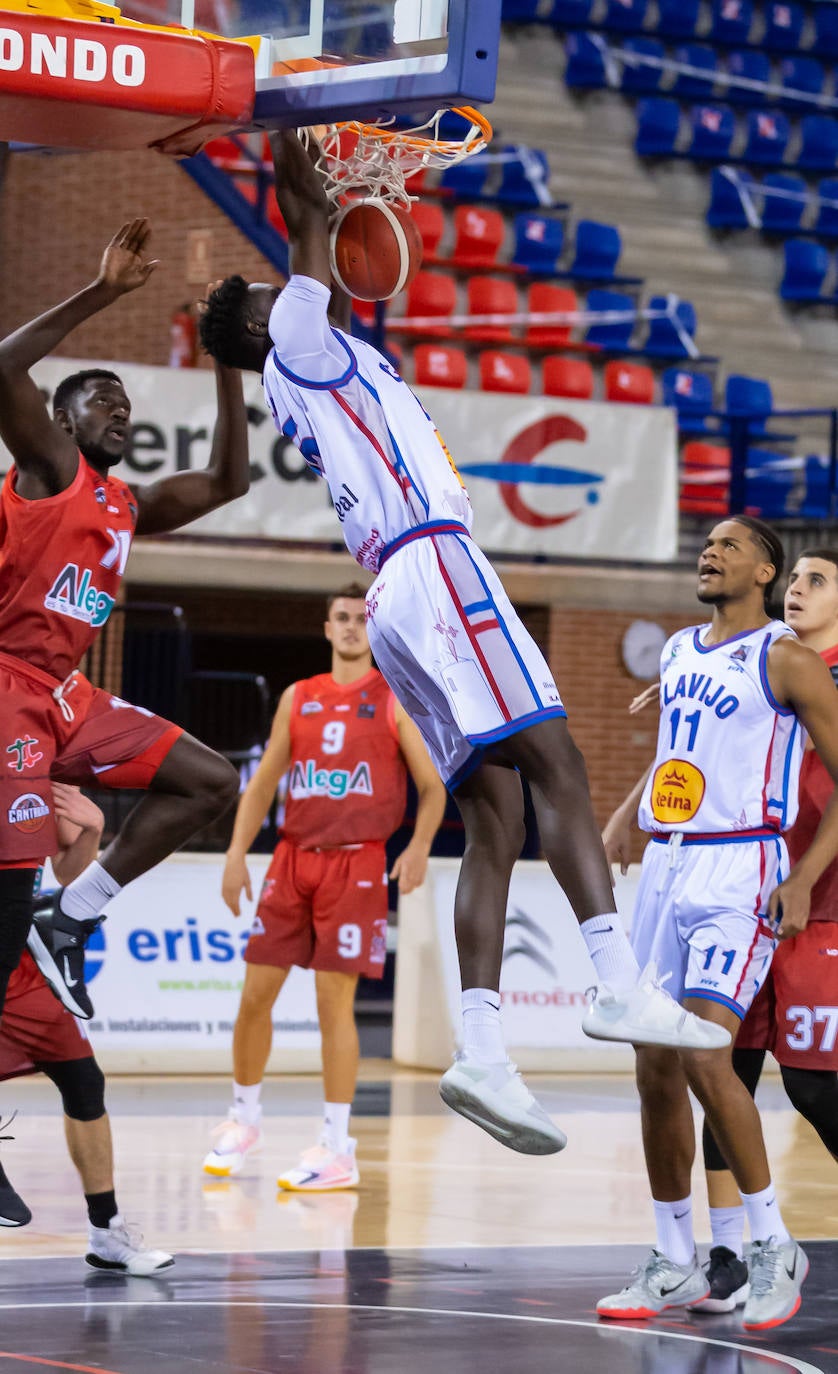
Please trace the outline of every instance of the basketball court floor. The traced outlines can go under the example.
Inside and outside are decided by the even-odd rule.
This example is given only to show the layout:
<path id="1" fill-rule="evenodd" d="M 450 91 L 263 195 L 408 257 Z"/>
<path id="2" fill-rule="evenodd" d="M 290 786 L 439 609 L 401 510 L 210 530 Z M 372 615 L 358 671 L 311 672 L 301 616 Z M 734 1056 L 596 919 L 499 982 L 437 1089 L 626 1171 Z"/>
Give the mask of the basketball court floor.
<path id="1" fill-rule="evenodd" d="M 15 1141 L 3 1149 L 8 1171 L 35 1214 L 29 1228 L 0 1232 L 0 1374 L 53 1369 L 118 1374 L 281 1374 L 413 1374 L 417 1371 L 606 1374 L 838 1374 L 838 1200 L 836 1168 L 809 1127 L 788 1108 L 778 1079 L 768 1078 L 759 1096 L 773 1168 L 788 1225 L 806 1245 L 812 1266 L 799 1316 L 775 1332 L 745 1334 L 739 1315 L 702 1317 L 677 1310 L 649 1323 L 603 1324 L 593 1310 L 598 1296 L 617 1290 L 648 1249 L 652 1233 L 633 1082 L 625 1076 L 542 1076 L 535 1080 L 542 1099 L 570 1136 L 567 1151 L 545 1159 L 515 1155 L 445 1109 L 437 1095 L 437 1075 L 394 1070 L 387 1061 L 366 1060 L 353 1122 L 362 1176 L 358 1192 L 307 1196 L 277 1192 L 274 1178 L 317 1137 L 321 1086 L 314 1076 L 269 1080 L 264 1091 L 266 1148 L 235 1181 L 213 1181 L 200 1172 L 210 1130 L 226 1110 L 229 1088 L 225 1079 L 113 1079 L 109 1087 L 121 1211 L 141 1227 L 149 1244 L 173 1251 L 177 1264 L 154 1279 L 97 1273 L 83 1265 L 85 1217 L 81 1190 L 64 1148 L 57 1094 L 48 1081 L 22 1080 L 6 1085 L 3 1106 L 18 1108 Z M 699 1169 L 695 1185 L 698 1235 L 707 1247 L 706 1197 Z"/>

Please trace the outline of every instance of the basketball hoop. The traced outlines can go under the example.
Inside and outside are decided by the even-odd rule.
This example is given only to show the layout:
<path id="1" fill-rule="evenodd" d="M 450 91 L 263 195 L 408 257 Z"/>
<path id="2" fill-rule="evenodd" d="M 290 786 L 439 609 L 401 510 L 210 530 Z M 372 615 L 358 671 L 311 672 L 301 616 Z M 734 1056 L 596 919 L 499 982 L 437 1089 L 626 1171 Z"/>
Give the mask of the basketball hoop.
<path id="1" fill-rule="evenodd" d="M 463 106 L 450 111 L 466 120 L 468 127 L 460 139 L 444 139 L 439 136 L 440 123 L 449 110 L 439 110 L 424 124 L 406 129 L 392 128 L 393 120 L 369 123 L 350 121 L 326 126 L 325 131 L 302 130 L 307 140 L 315 137 L 321 151 L 315 164 L 324 181 L 327 196 L 335 207 L 348 195 L 387 201 L 408 207 L 413 199 L 404 185 L 410 177 L 427 168 L 444 169 L 484 150 L 492 137 L 492 126 L 482 114 L 471 107 Z"/>

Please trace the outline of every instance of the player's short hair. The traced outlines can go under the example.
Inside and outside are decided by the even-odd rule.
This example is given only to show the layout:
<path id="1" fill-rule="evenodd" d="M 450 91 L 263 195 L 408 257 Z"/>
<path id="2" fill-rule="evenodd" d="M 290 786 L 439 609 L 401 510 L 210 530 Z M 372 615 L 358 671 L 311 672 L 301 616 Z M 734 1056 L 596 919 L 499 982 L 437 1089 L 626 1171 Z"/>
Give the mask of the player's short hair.
<path id="1" fill-rule="evenodd" d="M 117 374 L 110 370 L 98 368 L 93 368 L 79 371 L 63 379 L 56 388 L 53 398 L 53 414 L 58 410 L 67 410 L 78 392 L 82 390 L 88 381 L 101 379 L 114 381 L 123 386 L 122 380 Z"/>
<path id="2" fill-rule="evenodd" d="M 352 582 L 335 591 L 328 596 L 326 602 L 326 611 L 328 616 L 335 601 L 339 599 L 362 600 L 366 600 L 366 589 L 358 582 Z"/>
<path id="3" fill-rule="evenodd" d="M 814 547 L 801 550 L 797 556 L 796 562 L 803 558 L 814 558 L 829 562 L 833 564 L 836 570 L 836 575 L 838 575 L 838 549 L 823 547 Z"/>
<path id="4" fill-rule="evenodd" d="M 265 360 L 265 341 L 250 333 L 247 328 L 249 309 L 249 284 L 241 275 L 235 274 L 226 278 L 209 296 L 206 308 L 199 316 L 199 335 L 203 350 L 224 366 L 261 371 Z"/>
<path id="5" fill-rule="evenodd" d="M 768 608 L 775 588 L 783 572 L 785 564 L 785 556 L 782 542 L 774 530 L 766 523 L 754 517 L 742 514 L 729 517 L 749 530 L 753 542 L 760 547 L 774 567 L 774 577 L 764 586 L 764 599 L 766 608 Z"/>

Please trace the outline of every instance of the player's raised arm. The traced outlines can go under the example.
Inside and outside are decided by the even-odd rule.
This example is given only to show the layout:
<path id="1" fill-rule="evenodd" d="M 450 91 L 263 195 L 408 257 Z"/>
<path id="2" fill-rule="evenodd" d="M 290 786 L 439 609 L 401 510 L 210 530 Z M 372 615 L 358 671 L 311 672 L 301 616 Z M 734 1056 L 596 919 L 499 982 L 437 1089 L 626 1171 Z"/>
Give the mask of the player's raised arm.
<path id="1" fill-rule="evenodd" d="M 323 181 L 315 169 L 309 153 L 294 129 L 279 129 L 268 134 L 273 156 L 277 201 L 288 231 L 292 271 L 318 281 L 332 288 L 329 251 L 329 228 L 330 208 Z"/>
<path id="2" fill-rule="evenodd" d="M 78 449 L 72 438 L 50 418 L 42 395 L 29 373 L 31 366 L 50 353 L 77 326 L 120 297 L 144 284 L 157 264 L 145 257 L 151 229 L 144 218 L 124 224 L 106 247 L 96 279 L 68 300 L 48 311 L 0 341 L 0 435 L 11 453 L 19 472 L 17 492 L 26 499 L 38 499 L 60 493 L 72 482 L 78 467 Z"/>
<path id="3" fill-rule="evenodd" d="M 420 886 L 425 878 L 432 841 L 443 819 L 446 801 L 446 790 L 432 762 L 416 726 L 401 705 L 396 706 L 396 723 L 401 751 L 417 790 L 418 802 L 413 834 L 409 843 L 396 859 L 390 875 L 391 879 L 398 881 L 400 893 L 405 894 Z"/>
<path id="4" fill-rule="evenodd" d="M 291 752 L 290 725 L 295 683 L 282 693 L 275 716 L 268 745 L 256 770 L 240 798 L 230 845 L 227 852 L 222 882 L 222 898 L 235 916 L 239 916 L 242 889 L 251 900 L 252 892 L 246 861 L 247 854 L 270 809 L 280 779 L 289 766 Z"/>

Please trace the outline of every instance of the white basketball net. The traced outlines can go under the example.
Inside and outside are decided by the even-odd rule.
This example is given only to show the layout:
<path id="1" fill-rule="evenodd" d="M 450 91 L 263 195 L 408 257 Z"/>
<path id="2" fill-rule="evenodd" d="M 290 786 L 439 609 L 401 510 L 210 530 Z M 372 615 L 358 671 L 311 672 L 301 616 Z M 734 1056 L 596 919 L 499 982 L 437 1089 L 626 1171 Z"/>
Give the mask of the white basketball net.
<path id="1" fill-rule="evenodd" d="M 404 183 L 423 168 L 444 169 L 484 150 L 492 134 L 491 126 L 483 116 L 467 106 L 455 111 L 469 121 L 463 138 L 451 140 L 439 138 L 439 125 L 447 110 L 439 110 L 424 124 L 408 129 L 393 129 L 393 120 L 371 123 L 353 121 L 300 131 L 307 146 L 310 139 L 315 138 L 320 150 L 315 167 L 323 178 L 328 199 L 335 207 L 347 197 L 385 200 L 408 208 L 416 196 L 411 196 Z"/>

